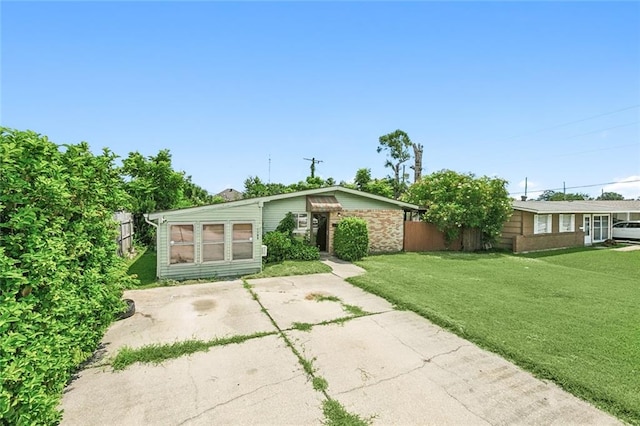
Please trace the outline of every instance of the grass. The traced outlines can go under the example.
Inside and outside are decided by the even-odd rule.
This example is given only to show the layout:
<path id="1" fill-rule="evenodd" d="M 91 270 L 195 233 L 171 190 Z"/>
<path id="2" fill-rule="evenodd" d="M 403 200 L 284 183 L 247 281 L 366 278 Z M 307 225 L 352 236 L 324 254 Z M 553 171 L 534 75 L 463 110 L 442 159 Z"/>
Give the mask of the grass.
<path id="1" fill-rule="evenodd" d="M 353 284 L 383 297 L 400 307 L 412 310 L 470 340 L 511 360 L 540 377 L 552 380 L 565 389 L 587 400 L 632 424 L 640 423 L 640 251 L 622 252 L 604 249 L 582 249 L 520 255 L 495 253 L 485 254 L 450 253 L 409 253 L 368 257 L 357 264 L 367 269 L 367 274 L 349 279 Z"/>
<path id="2" fill-rule="evenodd" d="M 358 416 L 348 412 L 345 409 L 338 401 L 332 399 L 328 399 L 323 402 L 323 411 L 326 421 L 323 423 L 328 426 L 365 426 L 371 423 Z"/>
<path id="3" fill-rule="evenodd" d="M 232 344 L 238 344 L 253 339 L 275 334 L 275 332 L 260 332 L 249 335 L 239 335 L 223 338 L 219 338 L 208 341 L 196 340 L 189 340 L 167 344 L 158 344 L 148 345 L 135 349 L 127 347 L 120 349 L 112 361 L 111 364 L 114 370 L 122 370 L 135 363 L 149 363 L 158 364 L 166 360 L 176 358 L 197 352 L 206 351 L 210 348 L 216 346 L 222 346 Z"/>
<path id="4" fill-rule="evenodd" d="M 134 288 L 140 288 L 155 284 L 157 280 L 156 277 L 156 258 L 157 260 L 156 252 L 148 249 L 143 249 L 133 260 L 127 271 L 129 275 L 136 275 L 140 282 L 140 284 Z"/>
<path id="5" fill-rule="evenodd" d="M 275 277 L 299 275 L 304 275 L 320 273 L 329 273 L 333 270 L 329 266 L 324 264 L 319 261 L 293 261 L 287 260 L 280 263 L 270 264 L 266 264 L 262 272 L 243 277 L 246 279 L 253 279 Z"/>

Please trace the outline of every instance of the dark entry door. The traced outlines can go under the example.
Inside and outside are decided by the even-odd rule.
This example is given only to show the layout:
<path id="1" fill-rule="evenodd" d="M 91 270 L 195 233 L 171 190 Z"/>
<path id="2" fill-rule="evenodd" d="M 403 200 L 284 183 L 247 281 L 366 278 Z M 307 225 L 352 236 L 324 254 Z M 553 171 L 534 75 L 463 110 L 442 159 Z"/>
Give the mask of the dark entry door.
<path id="1" fill-rule="evenodd" d="M 325 252 L 327 251 L 327 233 L 328 213 L 313 213 L 313 229 L 315 241 L 315 245 L 319 248 L 320 251 Z"/>

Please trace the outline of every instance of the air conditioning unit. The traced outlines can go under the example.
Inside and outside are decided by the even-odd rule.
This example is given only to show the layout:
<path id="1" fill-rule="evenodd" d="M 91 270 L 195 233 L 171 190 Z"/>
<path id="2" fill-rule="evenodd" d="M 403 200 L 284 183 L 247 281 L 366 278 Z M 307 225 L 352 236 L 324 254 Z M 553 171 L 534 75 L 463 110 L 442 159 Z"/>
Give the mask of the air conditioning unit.
<path id="1" fill-rule="evenodd" d="M 262 257 L 266 257 L 267 255 L 268 249 L 266 245 L 262 245 L 261 248 Z"/>

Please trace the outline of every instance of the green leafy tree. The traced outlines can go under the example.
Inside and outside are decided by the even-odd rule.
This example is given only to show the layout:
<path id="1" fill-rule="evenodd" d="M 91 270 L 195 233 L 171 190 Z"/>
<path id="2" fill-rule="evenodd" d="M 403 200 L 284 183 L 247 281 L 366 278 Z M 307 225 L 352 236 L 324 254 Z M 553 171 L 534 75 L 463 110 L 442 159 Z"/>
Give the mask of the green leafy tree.
<path id="1" fill-rule="evenodd" d="M 377 152 L 386 152 L 388 156 L 385 166 L 392 169 L 394 175 L 393 184 L 394 198 L 398 199 L 405 189 L 404 174 L 401 178 L 401 168 L 402 164 L 409 160 L 411 156 L 409 149 L 412 147 L 412 143 L 408 135 L 403 130 L 396 130 L 396 131 L 379 137 L 379 144 L 377 148 Z"/>
<path id="2" fill-rule="evenodd" d="M 169 150 L 164 149 L 154 156 L 145 157 L 138 152 L 132 152 L 123 162 L 121 172 L 126 180 L 125 188 L 133 199 L 132 212 L 134 216 L 135 237 L 145 245 L 153 246 L 155 242 L 155 229 L 145 222 L 143 215 L 154 211 L 166 210 L 224 202 L 223 198 L 210 195 L 207 191 L 193 183 L 190 176 L 185 176 L 184 172 L 175 171 L 172 166 L 171 155 Z"/>
<path id="3" fill-rule="evenodd" d="M 285 185 L 278 183 L 265 183 L 257 176 L 251 176 L 244 180 L 243 198 L 251 198 L 275 195 L 291 192 Z"/>
<path id="4" fill-rule="evenodd" d="M 117 225 L 113 219 L 114 211 L 130 208 L 130 199 L 123 188 L 124 184 L 114 163 L 116 156 L 106 149 L 99 155 L 93 155 L 87 144 L 65 145 L 63 149 L 37 133 L 0 128 L 0 419 L 2 424 L 57 424 L 60 420 L 59 403 L 64 387 L 75 368 L 92 354 L 107 327 L 124 307 L 121 301 L 123 285 L 130 285 L 132 280 L 126 273 L 126 263 L 116 255 Z"/>
<path id="5" fill-rule="evenodd" d="M 485 176 L 478 178 L 472 174 L 462 174 L 448 170 L 443 170 L 423 177 L 420 181 L 411 186 L 404 197 L 406 201 L 426 207 L 427 211 L 424 216 L 425 220 L 435 224 L 445 235 L 446 241 L 450 242 L 457 238 L 464 227 L 481 229 L 484 242 L 493 243 L 500 234 L 502 226 L 512 213 L 511 200 L 506 189 L 507 181 L 497 178 L 490 178 Z"/>
<path id="6" fill-rule="evenodd" d="M 603 192 L 603 193 L 595 199 L 600 200 L 624 200 L 624 196 L 618 193 L 614 192 Z"/>
<path id="7" fill-rule="evenodd" d="M 585 193 L 568 193 L 558 192 L 551 190 L 546 190 L 536 199 L 539 201 L 566 201 L 587 200 L 591 199 L 589 195 Z"/>
<path id="8" fill-rule="evenodd" d="M 362 168 L 357 170 L 354 180 L 355 188 L 361 191 L 378 195 L 389 198 L 394 198 L 393 184 L 393 180 L 389 179 L 371 179 L 371 170 L 367 168 Z"/>

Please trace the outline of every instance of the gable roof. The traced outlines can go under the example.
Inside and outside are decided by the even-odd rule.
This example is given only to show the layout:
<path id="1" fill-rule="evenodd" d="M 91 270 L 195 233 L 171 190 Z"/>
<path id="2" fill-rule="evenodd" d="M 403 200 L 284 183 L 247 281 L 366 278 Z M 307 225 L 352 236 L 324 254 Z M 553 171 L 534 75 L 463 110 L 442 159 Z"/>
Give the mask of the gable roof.
<path id="1" fill-rule="evenodd" d="M 518 210 L 545 214 L 554 213 L 617 213 L 640 212 L 640 201 L 628 200 L 611 201 L 599 200 L 578 200 L 574 201 L 513 201 L 513 209 Z"/>
<path id="2" fill-rule="evenodd" d="M 420 210 L 419 206 L 412 204 L 365 192 L 340 186 L 333 186 L 274 195 L 240 200 L 202 206 L 154 212 L 146 215 L 148 219 L 153 220 L 161 217 L 166 214 L 170 214 L 174 212 L 197 212 L 206 209 L 222 209 L 253 204 L 262 204 L 283 199 L 292 198 L 302 196 L 311 196 L 325 194 L 332 195 L 337 192 L 341 192 L 391 204 L 407 209 L 414 210 Z"/>

